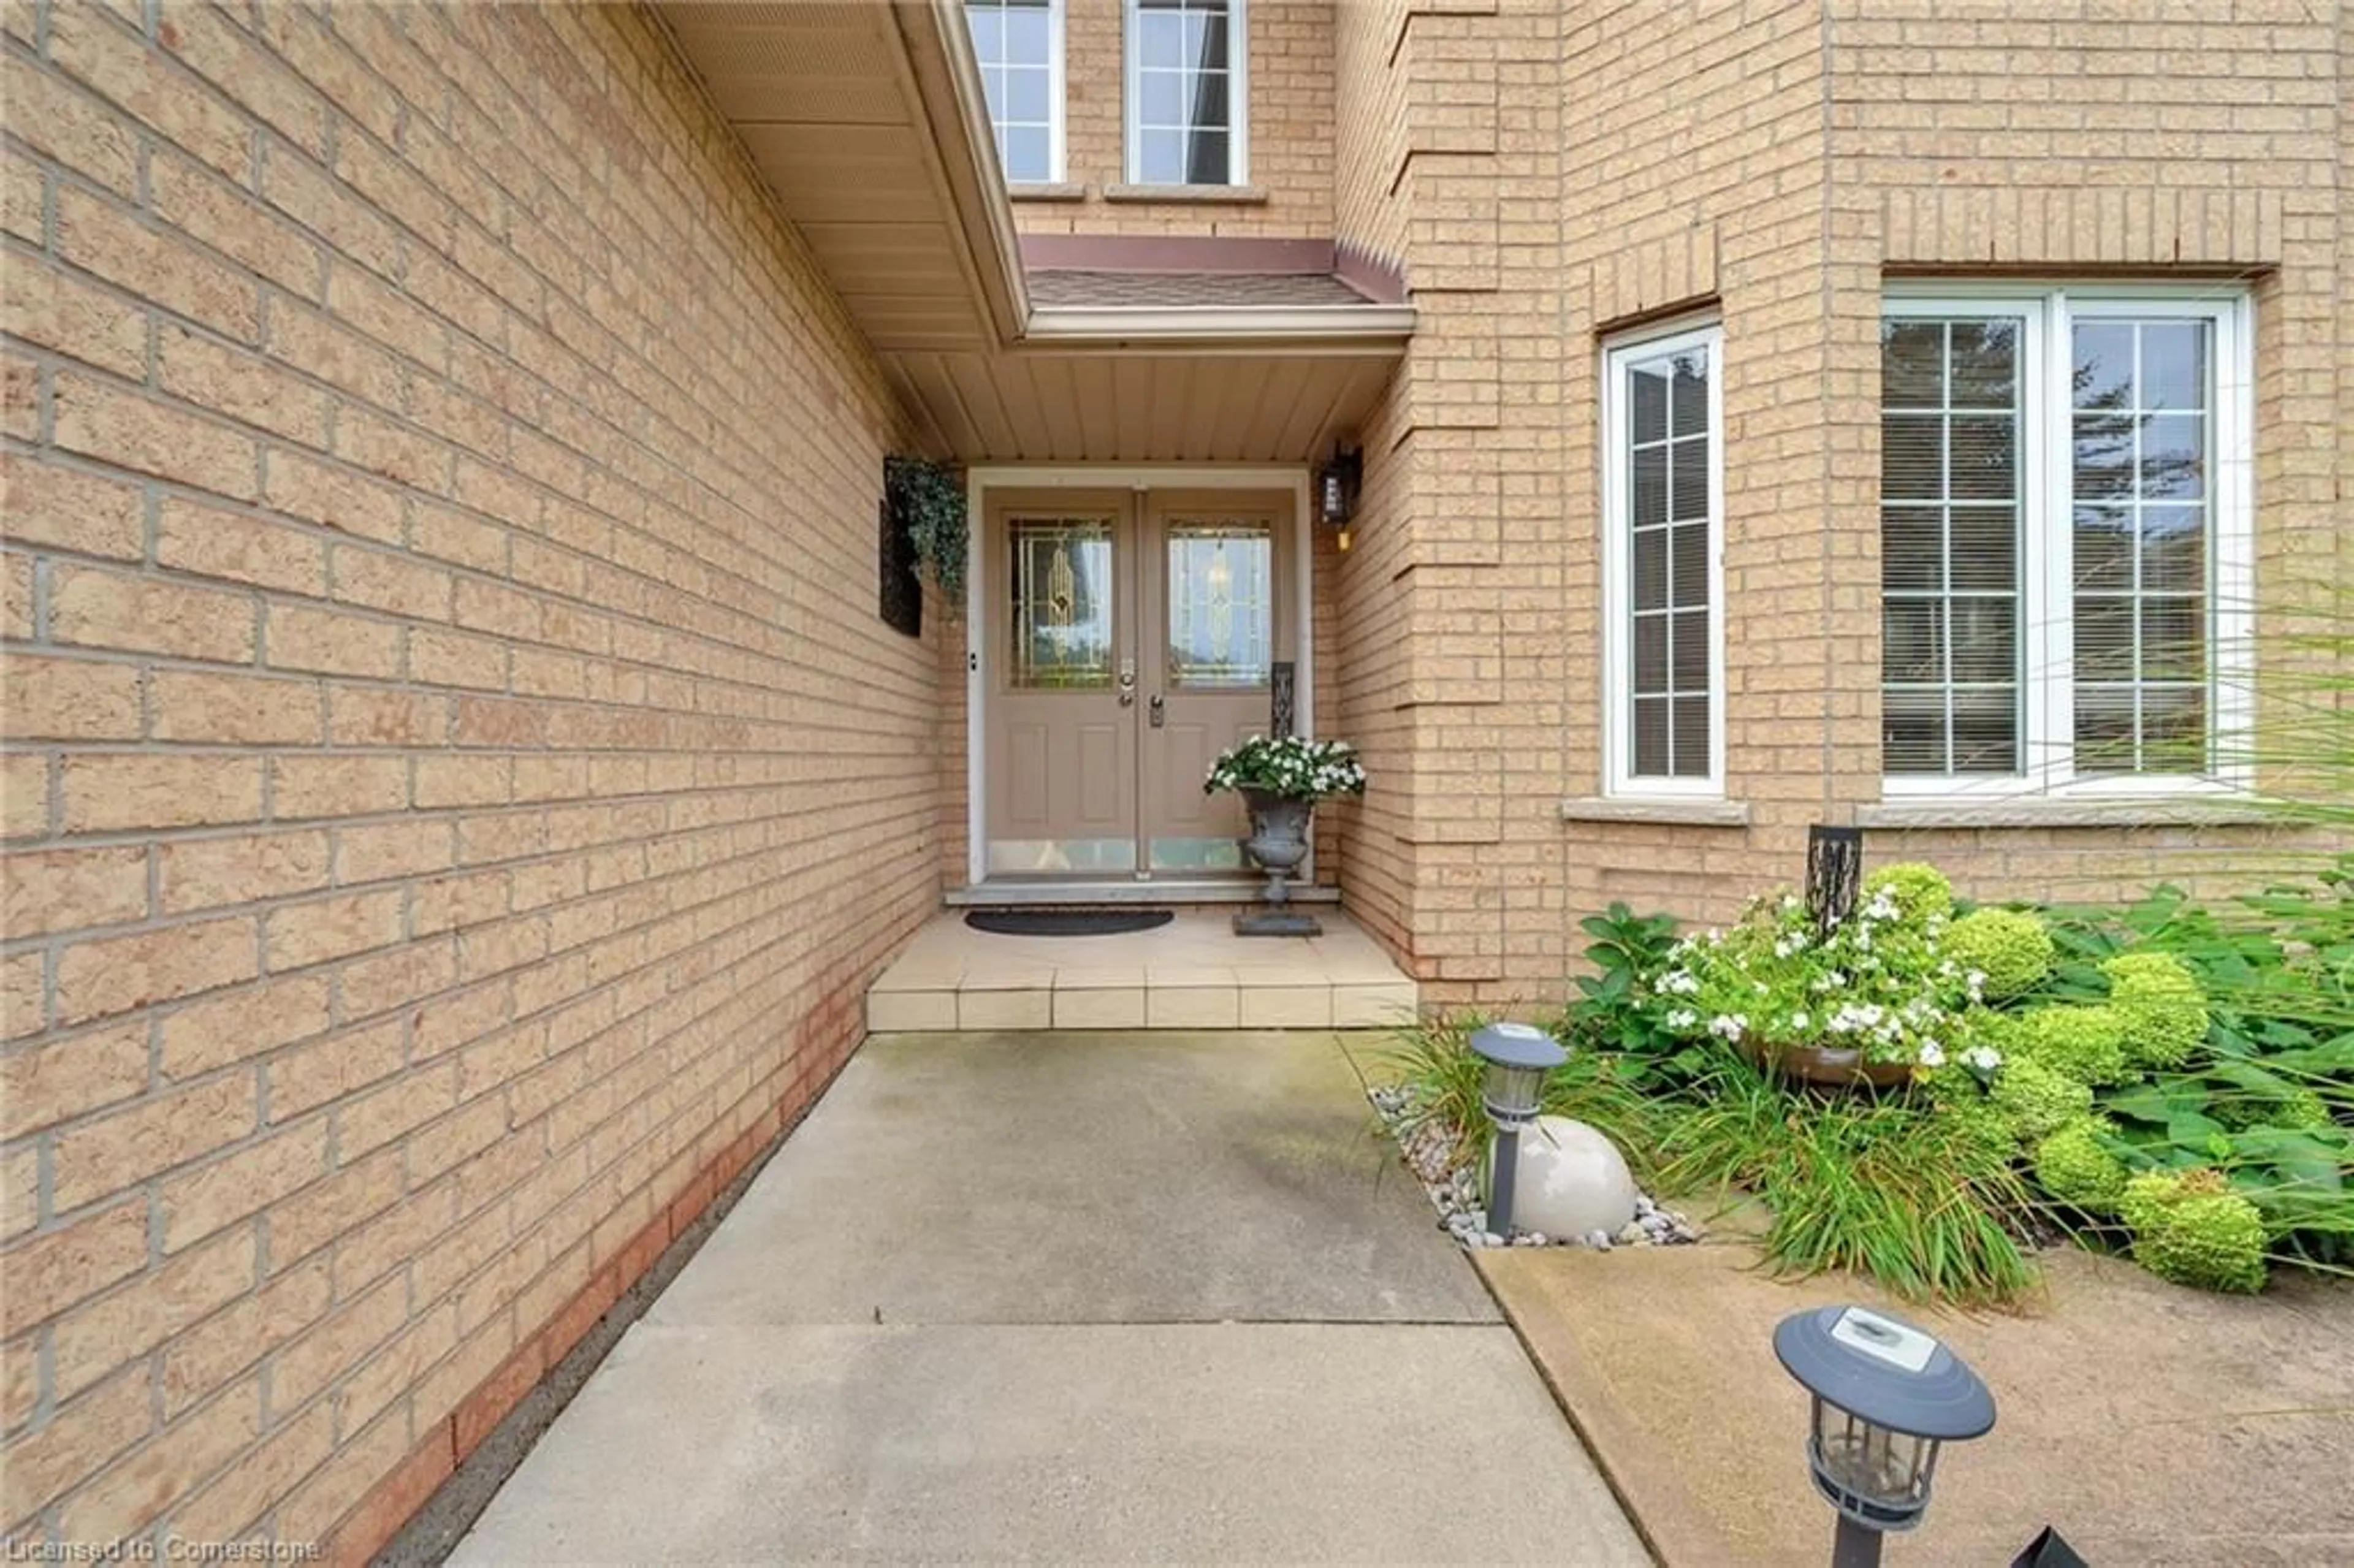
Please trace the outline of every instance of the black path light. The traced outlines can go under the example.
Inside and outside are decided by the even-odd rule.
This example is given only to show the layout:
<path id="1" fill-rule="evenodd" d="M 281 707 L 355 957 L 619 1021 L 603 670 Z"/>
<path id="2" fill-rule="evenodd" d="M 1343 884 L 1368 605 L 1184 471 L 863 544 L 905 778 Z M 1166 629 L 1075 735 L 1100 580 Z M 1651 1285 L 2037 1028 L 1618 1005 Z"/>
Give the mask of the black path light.
<path id="1" fill-rule="evenodd" d="M 1491 1174 L 1488 1230 L 1509 1240 L 1521 1131 L 1538 1119 L 1545 1075 L 1566 1062 L 1567 1054 L 1550 1033 L 1533 1026 L 1512 1022 L 1485 1024 L 1472 1034 L 1469 1045 L 1486 1064 L 1482 1087 L 1483 1105 L 1497 1130 Z"/>
<path id="2" fill-rule="evenodd" d="M 1813 1397 L 1808 1457 L 1816 1486 L 1839 1512 L 1832 1568 L 1877 1568 L 1884 1532 L 1914 1529 L 1929 1504 L 1934 1470 L 1943 1444 L 1982 1436 L 1996 1422 L 1995 1404 L 1984 1383 L 1943 1342 L 1908 1323 L 1863 1308 L 1833 1306 L 1802 1311 L 1781 1320 L 1773 1341 L 1782 1365 Z"/>

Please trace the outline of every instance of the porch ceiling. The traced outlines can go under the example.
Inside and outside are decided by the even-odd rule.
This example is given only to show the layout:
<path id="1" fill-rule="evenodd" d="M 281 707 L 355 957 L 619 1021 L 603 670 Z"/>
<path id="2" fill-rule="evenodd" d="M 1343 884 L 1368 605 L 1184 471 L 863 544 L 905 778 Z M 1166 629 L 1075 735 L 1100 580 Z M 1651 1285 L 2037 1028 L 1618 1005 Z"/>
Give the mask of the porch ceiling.
<path id="1" fill-rule="evenodd" d="M 661 16 L 869 342 L 927 445 L 959 461 L 1307 461 L 1361 418 L 1401 355 L 1414 321 L 1411 306 L 1325 295 L 1320 303 L 1295 288 L 1228 289 L 1204 304 L 1142 278 L 1131 304 L 1097 280 L 1084 301 L 1033 301 L 958 0 L 654 0 Z"/>
<path id="2" fill-rule="evenodd" d="M 938 448 L 962 461 L 1210 462 L 1305 462 L 1330 450 L 1334 436 L 1357 425 L 1395 365 L 1395 349 L 1203 352 L 1140 349 L 1088 353 L 900 354 L 885 356 L 889 373 L 909 406 L 927 422 Z"/>

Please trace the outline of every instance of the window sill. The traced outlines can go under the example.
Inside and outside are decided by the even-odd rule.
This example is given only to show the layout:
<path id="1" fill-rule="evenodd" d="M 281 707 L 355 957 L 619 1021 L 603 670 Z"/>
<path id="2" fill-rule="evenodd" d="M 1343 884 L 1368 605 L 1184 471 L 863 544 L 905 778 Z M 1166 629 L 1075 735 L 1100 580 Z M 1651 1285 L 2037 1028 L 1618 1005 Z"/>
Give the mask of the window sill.
<path id="1" fill-rule="evenodd" d="M 1267 190 L 1257 185 L 1105 185 L 1101 194 L 1107 202 L 1238 205 L 1265 205 L 1269 200 Z"/>
<path id="2" fill-rule="evenodd" d="M 1562 800 L 1558 810 L 1564 822 L 1612 822 L 1731 828 L 1747 827 L 1751 818 L 1747 802 L 1723 800 L 1655 798 L 1575 798 Z"/>
<path id="3" fill-rule="evenodd" d="M 1088 187 L 1083 183 L 1058 182 L 1045 183 L 1010 183 L 1005 186 L 1010 199 L 1016 202 L 1066 203 L 1085 201 Z"/>
<path id="4" fill-rule="evenodd" d="M 2276 822 L 2282 819 L 2243 798 L 2143 798 L 2070 799 L 2029 797 L 2011 800 L 1927 799 L 1893 800 L 1857 808 L 1854 822 L 1861 828 L 1882 830 L 2046 828 L 2126 828 L 2256 825 Z"/>

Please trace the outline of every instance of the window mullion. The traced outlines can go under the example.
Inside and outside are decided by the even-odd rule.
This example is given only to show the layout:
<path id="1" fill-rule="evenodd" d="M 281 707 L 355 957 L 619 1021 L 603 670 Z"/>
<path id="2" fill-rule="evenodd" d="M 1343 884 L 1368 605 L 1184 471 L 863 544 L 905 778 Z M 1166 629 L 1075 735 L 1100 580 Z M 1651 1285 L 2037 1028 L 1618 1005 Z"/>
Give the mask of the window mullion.
<path id="1" fill-rule="evenodd" d="M 2037 471 L 2025 496 L 2024 534 L 2039 567 L 2028 576 L 2041 600 L 2029 611 L 2039 632 L 2032 644 L 2029 708 L 2036 784 L 2044 789 L 2064 788 L 2074 779 L 2073 741 L 2074 582 L 2073 557 L 2073 401 L 2072 328 L 2065 292 L 2053 294 L 2031 317 L 2038 372 L 2028 384 L 2030 398 L 2041 397 L 2044 408 L 2022 410 L 2036 442 Z"/>

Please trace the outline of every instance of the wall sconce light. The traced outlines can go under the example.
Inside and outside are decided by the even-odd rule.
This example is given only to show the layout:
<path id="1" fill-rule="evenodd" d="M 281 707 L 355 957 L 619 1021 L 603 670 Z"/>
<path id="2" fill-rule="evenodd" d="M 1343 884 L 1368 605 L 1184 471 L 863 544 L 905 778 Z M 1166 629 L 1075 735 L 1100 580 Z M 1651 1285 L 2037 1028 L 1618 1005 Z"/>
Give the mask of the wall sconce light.
<path id="1" fill-rule="evenodd" d="M 1322 466 L 1318 476 L 1318 508 L 1321 523 L 1337 530 L 1337 546 L 1344 552 L 1351 546 L 1352 531 L 1350 525 L 1357 505 L 1362 474 L 1362 449 L 1336 447 L 1332 457 Z"/>

